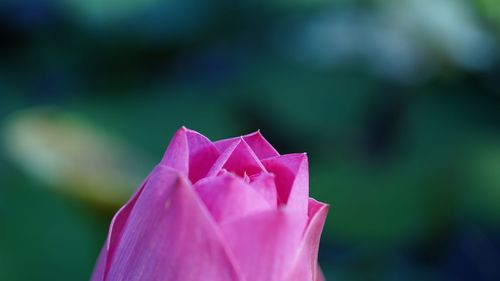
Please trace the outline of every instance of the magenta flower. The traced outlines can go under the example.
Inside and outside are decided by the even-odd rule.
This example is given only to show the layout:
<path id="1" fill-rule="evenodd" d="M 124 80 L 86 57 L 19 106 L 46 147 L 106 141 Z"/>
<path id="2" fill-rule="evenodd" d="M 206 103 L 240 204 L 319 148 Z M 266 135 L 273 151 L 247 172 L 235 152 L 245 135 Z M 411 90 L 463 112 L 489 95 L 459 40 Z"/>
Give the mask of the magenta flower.
<path id="1" fill-rule="evenodd" d="M 281 155 L 257 132 L 241 137 L 212 142 L 201 134 L 183 127 L 177 131 L 160 163 L 153 170 L 127 204 L 120 209 L 112 220 L 108 236 L 93 273 L 91 281 L 268 281 L 312 281 L 323 280 L 317 261 L 319 242 L 328 209 L 327 205 L 308 197 L 308 162 L 306 154 L 291 154 Z"/>

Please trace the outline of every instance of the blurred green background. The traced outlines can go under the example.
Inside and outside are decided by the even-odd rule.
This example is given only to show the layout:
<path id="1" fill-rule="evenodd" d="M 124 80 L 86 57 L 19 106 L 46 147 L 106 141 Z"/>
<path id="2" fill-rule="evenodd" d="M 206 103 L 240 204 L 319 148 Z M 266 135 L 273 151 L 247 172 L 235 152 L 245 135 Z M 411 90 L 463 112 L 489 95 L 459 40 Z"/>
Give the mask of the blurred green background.
<path id="1" fill-rule="evenodd" d="M 248 133 L 259 129 L 281 153 L 308 151 L 310 161 L 311 196 L 332 205 L 320 248 L 320 262 L 328 280 L 500 280 L 500 3 L 496 0 L 314 0 L 228 1 L 174 0 L 4 0 L 0 2 L 0 112 L 2 145 L 0 151 L 0 280 L 88 280 L 111 217 L 160 158 L 175 130 L 183 124 L 215 139 Z"/>

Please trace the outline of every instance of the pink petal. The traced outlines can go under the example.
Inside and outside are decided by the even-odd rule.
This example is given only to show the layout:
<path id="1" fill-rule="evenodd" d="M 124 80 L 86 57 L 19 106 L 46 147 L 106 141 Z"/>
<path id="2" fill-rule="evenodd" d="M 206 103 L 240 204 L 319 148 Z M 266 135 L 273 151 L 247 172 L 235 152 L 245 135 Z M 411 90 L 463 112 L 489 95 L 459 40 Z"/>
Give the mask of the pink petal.
<path id="1" fill-rule="evenodd" d="M 206 176 L 214 176 L 218 174 L 223 168 L 238 175 L 242 177 L 246 174 L 250 175 L 259 173 L 266 170 L 262 164 L 249 145 L 241 138 L 231 143 L 231 145 L 224 150 L 214 164 Z"/>
<path id="2" fill-rule="evenodd" d="M 221 235 L 210 215 L 201 204 L 203 204 L 195 194 L 187 180 L 178 172 L 159 164 L 154 170 L 138 198 L 129 216 L 107 273 L 105 281 L 130 281 L 134 280 L 163 281 L 192 281 L 205 280 L 210 281 L 241 280 L 225 245 L 221 240 Z"/>
<path id="3" fill-rule="evenodd" d="M 132 209 L 148 180 L 151 175 L 149 175 L 146 179 L 136 191 L 128 202 L 123 206 L 120 209 L 113 218 L 111 223 L 109 232 L 105 244 L 102 249 L 97 262 L 96 267 L 92 276 L 92 281 L 98 281 L 105 280 L 109 266 L 114 255 L 117 245 L 118 245 L 123 233 L 123 230 L 126 224 Z"/>
<path id="4" fill-rule="evenodd" d="M 275 205 L 272 205 L 251 186 L 240 178 L 229 173 L 227 173 L 221 176 L 206 178 L 193 185 L 195 190 L 203 201 L 215 220 L 219 222 L 235 219 L 255 213 L 275 208 Z"/>
<path id="5" fill-rule="evenodd" d="M 185 127 L 181 127 L 175 134 L 171 140 L 163 157 L 160 163 L 164 165 L 172 168 L 182 172 L 188 175 L 189 169 L 189 150 Z"/>
<path id="6" fill-rule="evenodd" d="M 106 270 L 107 248 L 106 243 L 107 245 L 107 241 L 106 240 L 105 244 L 101 250 L 93 272 L 91 277 L 91 281 L 100 281 L 104 280 L 105 270 Z"/>
<path id="7" fill-rule="evenodd" d="M 277 207 L 278 202 L 277 199 L 277 192 L 275 184 L 275 178 L 274 174 L 264 172 L 259 174 L 258 174 L 249 179 L 250 184 L 254 190 L 260 194 L 271 206 Z"/>
<path id="8" fill-rule="evenodd" d="M 296 219 L 296 214 L 283 210 L 275 210 L 246 217 L 233 221 L 221 224 L 221 228 L 226 238 L 226 240 L 237 260 L 245 280 L 260 281 L 282 281 L 285 275 L 290 269 L 293 262 L 294 255 L 300 242 L 303 231 L 303 226 Z"/>
<path id="9" fill-rule="evenodd" d="M 263 159 L 271 157 L 279 156 L 279 154 L 276 150 L 262 135 L 259 130 L 255 132 L 242 137 L 248 144 L 252 149 L 259 159 Z M 240 138 L 236 137 L 238 138 L 233 138 L 221 140 L 214 143 L 220 151 L 224 151 L 226 149 L 235 141 Z"/>
<path id="10" fill-rule="evenodd" d="M 325 278 L 322 272 L 320 267 L 318 265 L 317 268 L 316 273 L 316 277 L 315 281 L 325 281 Z"/>
<path id="11" fill-rule="evenodd" d="M 176 133 L 170 143 L 160 164 L 162 164 L 183 172 L 187 175 L 189 175 L 189 179 L 194 182 L 205 176 L 219 155 L 218 149 L 215 146 L 208 138 L 195 131 L 182 127 Z"/>
<path id="12" fill-rule="evenodd" d="M 318 252 L 321 234 L 328 211 L 328 205 L 319 202 L 309 198 L 309 221 L 305 233 L 294 262 L 293 269 L 285 280 L 290 281 L 300 280 L 303 281 L 309 281 L 324 280 L 324 279 L 318 265 Z"/>
<path id="13" fill-rule="evenodd" d="M 274 174 L 276 178 L 276 184 L 278 196 L 278 202 L 282 205 L 287 205 L 287 208 L 295 210 L 305 215 L 307 213 L 309 188 L 308 164 L 307 155 L 305 154 L 287 154 L 281 156 L 265 159 L 262 162 L 265 167 L 269 172 Z"/>

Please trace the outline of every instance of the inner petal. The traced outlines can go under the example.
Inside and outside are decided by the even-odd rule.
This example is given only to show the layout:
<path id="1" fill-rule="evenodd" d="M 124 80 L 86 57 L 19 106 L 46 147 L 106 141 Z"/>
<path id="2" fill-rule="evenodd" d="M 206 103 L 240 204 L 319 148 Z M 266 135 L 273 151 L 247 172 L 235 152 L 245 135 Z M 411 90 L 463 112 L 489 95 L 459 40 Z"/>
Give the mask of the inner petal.
<path id="1" fill-rule="evenodd" d="M 205 176 L 219 155 L 218 149 L 216 147 L 209 139 L 197 132 L 181 126 L 172 139 L 161 162 L 164 165 L 175 169 L 181 171 L 189 176 L 189 178 L 193 183 Z"/>
<path id="2" fill-rule="evenodd" d="M 278 198 L 274 174 L 263 172 L 262 173 L 253 175 L 247 179 L 249 183 L 252 187 L 258 193 L 271 205 L 277 207 L 278 203 Z"/>
<path id="3" fill-rule="evenodd" d="M 297 153 L 299 154 L 287 154 L 276 157 L 266 159 L 262 161 L 267 170 L 277 176 L 275 181 L 278 195 L 278 201 L 280 205 L 286 205 L 291 208 L 300 210 L 305 213 L 307 212 L 309 189 L 308 162 L 306 154 Z"/>
<path id="4" fill-rule="evenodd" d="M 266 170 L 259 159 L 255 154 L 246 141 L 241 138 L 239 138 L 226 148 L 215 162 L 214 164 L 206 176 L 215 176 L 223 169 L 236 174 L 241 177 L 245 177 L 245 174 L 249 176 L 259 173 Z"/>
<path id="5" fill-rule="evenodd" d="M 280 155 L 276 150 L 263 136 L 259 131 L 255 132 L 241 137 L 251 148 L 255 154 L 259 159 L 263 159 L 271 157 L 275 157 Z M 234 138 L 219 140 L 214 143 L 217 148 L 222 151 L 228 148 L 235 140 L 239 139 L 239 137 Z"/>
<path id="6" fill-rule="evenodd" d="M 274 209 L 276 205 L 272 205 L 251 186 L 235 175 L 230 173 L 225 173 L 219 176 L 207 178 L 201 180 L 194 185 L 195 190 L 204 203 L 216 222 L 228 221 L 251 214 L 267 210 Z"/>

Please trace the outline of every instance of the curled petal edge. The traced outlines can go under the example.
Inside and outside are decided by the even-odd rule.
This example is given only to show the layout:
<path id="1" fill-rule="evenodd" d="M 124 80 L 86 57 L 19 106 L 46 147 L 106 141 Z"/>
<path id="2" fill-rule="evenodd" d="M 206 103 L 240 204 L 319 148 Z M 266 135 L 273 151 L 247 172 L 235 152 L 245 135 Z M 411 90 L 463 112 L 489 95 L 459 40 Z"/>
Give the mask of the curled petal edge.
<path id="1" fill-rule="evenodd" d="M 329 205 L 310 198 L 309 201 L 309 221 L 304 233 L 302 241 L 295 257 L 292 269 L 285 279 L 287 281 L 292 281 L 299 280 L 310 281 L 325 280 L 318 265 L 318 252 L 321 235 L 326 219 L 327 214 L 329 209 Z"/>

